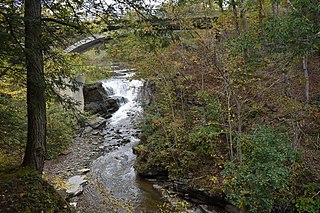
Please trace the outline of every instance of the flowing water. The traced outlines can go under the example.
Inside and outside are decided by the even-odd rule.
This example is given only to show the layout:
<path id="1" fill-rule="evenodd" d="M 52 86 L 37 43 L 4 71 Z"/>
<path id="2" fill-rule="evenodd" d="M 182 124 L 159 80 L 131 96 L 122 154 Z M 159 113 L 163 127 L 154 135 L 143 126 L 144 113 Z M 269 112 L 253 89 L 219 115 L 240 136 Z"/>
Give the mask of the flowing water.
<path id="1" fill-rule="evenodd" d="M 109 204 L 112 203 L 117 206 L 121 206 L 125 199 L 131 206 L 135 212 L 157 212 L 158 206 L 161 202 L 161 196 L 159 192 L 153 188 L 151 183 L 138 177 L 133 167 L 135 159 L 132 149 L 133 145 L 139 142 L 138 135 L 140 131 L 137 125 L 141 117 L 142 109 L 139 99 L 139 92 L 144 82 L 130 79 L 135 74 L 127 70 L 119 70 L 116 75 L 107 80 L 103 80 L 103 85 L 110 96 L 117 99 L 121 106 L 118 111 L 114 113 L 112 117 L 108 119 L 104 133 L 105 135 L 103 147 L 103 155 L 96 159 L 93 163 L 91 169 L 91 175 L 90 179 L 95 180 L 96 185 L 92 184 L 86 187 L 83 195 L 91 198 L 92 205 L 97 205 L 103 200 L 107 200 Z M 127 212 L 128 210 L 121 209 L 115 212 Z M 101 195 L 103 190 L 108 195 Z M 101 212 L 108 212 L 107 209 Z M 116 201 L 120 200 L 120 204 Z M 110 199 L 109 195 L 113 196 Z"/>

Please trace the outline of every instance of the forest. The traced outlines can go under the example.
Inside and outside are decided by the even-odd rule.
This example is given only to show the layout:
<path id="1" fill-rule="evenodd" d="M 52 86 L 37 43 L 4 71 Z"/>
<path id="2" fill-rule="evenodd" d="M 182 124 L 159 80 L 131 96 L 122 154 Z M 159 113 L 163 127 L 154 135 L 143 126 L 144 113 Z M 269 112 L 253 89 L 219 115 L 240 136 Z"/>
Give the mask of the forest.
<path id="1" fill-rule="evenodd" d="M 320 5 L 318 0 L 170 0 L 166 1 L 120 0 L 109 1 L 65 0 L 0 0 L 0 212 L 199 212 L 189 206 L 219 206 L 214 210 L 204 210 L 200 212 L 304 212 L 318 213 L 320 209 Z M 94 141 L 103 132 L 106 144 L 106 135 L 115 133 L 116 138 L 129 129 L 113 130 L 111 115 L 104 116 L 105 130 L 88 130 L 88 124 L 98 117 L 87 111 L 79 110 L 79 103 L 60 91 L 67 90 L 74 92 L 82 89 L 82 84 L 75 80 L 80 76 L 85 76 L 85 87 L 114 78 L 115 66 L 136 71 L 128 85 L 142 81 L 142 116 L 137 127 L 132 127 L 138 136 L 137 142 L 131 148 L 136 156 L 133 167 L 139 178 L 158 180 L 162 183 L 161 205 L 156 209 L 136 209 L 133 204 L 120 204 L 111 193 L 98 189 L 110 210 L 86 210 L 88 204 L 82 200 L 82 208 L 72 207 L 69 197 L 56 190 L 66 184 L 63 175 L 53 175 L 48 166 L 63 159 L 77 145 L 77 140 L 89 144 L 86 149 L 94 149 L 98 146 Z M 107 38 L 99 45 L 83 52 L 65 51 L 68 47 L 85 38 L 103 35 Z M 90 159 L 81 169 L 92 167 L 94 159 Z M 172 201 L 175 196 L 181 197 L 176 201 Z M 66 178 L 71 171 L 65 171 Z M 141 111 L 131 111 L 135 115 Z"/>

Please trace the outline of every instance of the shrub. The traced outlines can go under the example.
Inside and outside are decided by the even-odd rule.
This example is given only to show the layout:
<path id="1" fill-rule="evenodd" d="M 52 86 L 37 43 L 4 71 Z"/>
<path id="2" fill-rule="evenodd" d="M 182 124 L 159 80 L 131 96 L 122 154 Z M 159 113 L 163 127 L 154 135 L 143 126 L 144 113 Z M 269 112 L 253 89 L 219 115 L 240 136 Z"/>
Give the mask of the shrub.
<path id="1" fill-rule="evenodd" d="M 318 213 L 320 208 L 320 199 L 319 192 L 320 187 L 318 184 L 314 183 L 307 183 L 302 185 L 303 195 L 298 197 L 296 200 L 295 205 L 296 208 L 299 213 L 307 212 L 310 213 Z"/>
<path id="2" fill-rule="evenodd" d="M 72 140 L 73 131 L 72 116 L 69 112 L 64 110 L 61 105 L 52 105 L 48 107 L 47 112 L 47 158 L 49 159 L 56 158 L 62 151 L 66 149 L 71 142 Z"/>
<path id="3" fill-rule="evenodd" d="M 224 172 L 225 180 L 225 186 L 229 200 L 243 209 L 249 209 L 250 212 L 271 212 L 274 207 L 283 205 L 289 203 L 290 191 L 289 184 L 293 176 L 292 175 L 291 165 L 296 161 L 296 154 L 289 144 L 285 134 L 276 133 L 272 128 L 264 126 L 258 128 L 253 134 L 248 137 L 250 142 L 251 142 L 245 150 L 242 164 L 232 162 L 226 165 Z"/>

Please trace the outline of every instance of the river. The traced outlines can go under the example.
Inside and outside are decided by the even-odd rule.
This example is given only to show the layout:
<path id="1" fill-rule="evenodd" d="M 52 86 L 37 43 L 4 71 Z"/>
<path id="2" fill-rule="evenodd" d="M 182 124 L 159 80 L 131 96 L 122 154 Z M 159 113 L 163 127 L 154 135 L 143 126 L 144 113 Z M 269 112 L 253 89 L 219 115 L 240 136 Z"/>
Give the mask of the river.
<path id="1" fill-rule="evenodd" d="M 138 177 L 133 166 L 136 158 L 131 148 L 140 141 L 138 137 L 140 131 L 137 125 L 141 118 L 142 114 L 141 99 L 139 96 L 143 82 L 138 80 L 133 80 L 132 77 L 135 73 L 128 70 L 116 70 L 115 74 L 109 79 L 102 81 L 104 87 L 110 96 L 112 96 L 120 102 L 121 106 L 107 121 L 106 127 L 104 131 L 103 154 L 92 162 L 89 178 L 90 184 L 86 186 L 82 196 L 92 205 L 96 207 L 94 211 L 109 212 L 113 211 L 118 212 L 158 212 L 158 207 L 162 202 L 161 195 L 157 190 L 153 188 L 152 183 Z M 83 209 L 83 212 L 92 212 L 92 209 Z"/>

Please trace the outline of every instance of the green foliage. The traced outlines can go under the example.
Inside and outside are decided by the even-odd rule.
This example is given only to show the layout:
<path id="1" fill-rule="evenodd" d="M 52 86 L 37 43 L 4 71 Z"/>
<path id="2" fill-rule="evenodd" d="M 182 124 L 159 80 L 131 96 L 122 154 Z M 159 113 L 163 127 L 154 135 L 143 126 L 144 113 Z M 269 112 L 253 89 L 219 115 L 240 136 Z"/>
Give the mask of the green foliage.
<path id="1" fill-rule="evenodd" d="M 318 197 L 314 198 L 306 197 L 299 197 L 296 202 L 295 206 L 298 212 L 301 213 L 307 212 L 310 213 L 318 213 L 320 208 L 320 198 Z"/>
<path id="2" fill-rule="evenodd" d="M 320 208 L 320 195 L 319 197 L 320 190 L 319 192 L 320 188 L 316 183 L 308 183 L 302 185 L 303 195 L 299 196 L 296 200 L 295 205 L 296 208 L 299 213 L 307 212 L 314 213 L 318 213 Z"/>
<path id="3" fill-rule="evenodd" d="M 188 140 L 191 145 L 195 147 L 195 151 L 200 154 L 202 154 L 208 156 L 214 156 L 215 152 L 215 148 L 216 146 L 215 142 L 221 134 L 221 130 L 218 128 L 212 125 L 207 125 L 209 126 L 198 126 L 189 133 L 189 135 Z"/>
<path id="4" fill-rule="evenodd" d="M 203 92 L 199 92 L 197 95 L 198 106 L 195 106 L 191 109 L 193 113 L 193 119 L 197 121 L 194 125 L 189 131 L 186 137 L 186 147 L 190 147 L 189 150 L 194 150 L 197 154 L 205 156 L 210 158 L 216 156 L 216 147 L 220 137 L 223 130 L 219 124 L 221 123 L 220 107 L 214 98 L 210 97 L 208 93 Z"/>
<path id="5" fill-rule="evenodd" d="M 296 160 L 296 155 L 289 143 L 285 134 L 277 133 L 271 127 L 261 126 L 254 133 L 249 136 L 250 143 L 246 148 L 242 164 L 231 162 L 227 164 L 224 171 L 226 191 L 230 200 L 243 209 L 249 208 L 249 212 L 271 212 L 274 207 L 285 205 L 290 201 L 289 199 L 291 195 L 289 186 L 293 176 L 291 167 Z"/>
<path id="6" fill-rule="evenodd" d="M 73 116 L 70 112 L 63 109 L 61 105 L 53 103 L 48 107 L 47 114 L 47 153 L 46 158 L 50 159 L 55 158 L 64 150 L 65 150 L 72 141 L 73 131 Z"/>
<path id="7" fill-rule="evenodd" d="M 215 98 L 210 95 L 210 93 L 202 91 L 199 91 L 196 95 L 198 103 L 198 106 L 194 107 L 195 112 L 196 110 L 196 115 L 194 116 L 198 116 L 202 121 L 203 122 L 211 124 L 219 125 L 219 120 L 220 122 L 222 117 L 221 114 L 221 107 L 220 105 Z"/>
<path id="8" fill-rule="evenodd" d="M 24 95 L 25 89 L 18 83 L 14 83 L 14 79 L 10 77 L 7 76 L 0 78 L 0 149 L 3 154 L 2 158 L 0 162 L 0 170 L 20 163 L 23 150 L 25 146 L 27 126 L 26 108 L 26 104 L 24 100 Z"/>
<path id="9" fill-rule="evenodd" d="M 0 148 L 0 171 L 5 171 L 5 170 L 13 167 L 18 165 L 21 162 L 17 160 L 16 156 L 15 156 L 7 151 L 7 150 Z"/>
<path id="10" fill-rule="evenodd" d="M 85 77 L 86 83 L 96 82 L 98 80 L 104 79 L 109 77 L 110 75 L 110 58 L 107 52 L 103 49 L 95 48 L 86 52 L 79 56 L 79 62 L 78 60 L 80 70 L 77 72 L 81 71 L 81 72 Z"/>
<path id="11" fill-rule="evenodd" d="M 9 153 L 14 156 L 21 155 L 21 150 L 24 146 L 26 134 L 27 127 L 26 123 L 25 110 L 25 102 L 21 101 L 14 98 L 10 98 L 0 97 L 0 133 L 1 131 L 0 138 L 0 149 L 4 151 Z"/>
<path id="12" fill-rule="evenodd" d="M 21 99 L 20 95 L 14 95 L 14 93 L 10 93 L 5 96 L 0 96 L 0 128 L 1 132 L 0 137 L 0 151 L 4 154 L 0 160 L 0 170 L 17 165 L 21 162 L 26 141 L 27 121 L 25 101 L 19 99 Z M 74 119 L 74 114 L 70 111 L 63 109 L 61 105 L 55 102 L 48 102 L 47 106 L 47 158 L 50 159 L 57 157 L 63 150 L 65 150 L 72 140 Z"/>
<path id="13" fill-rule="evenodd" d="M 162 189 L 162 193 L 165 201 L 160 207 L 159 205 L 159 213 L 183 213 L 188 212 L 188 208 L 189 209 L 192 207 L 190 203 L 182 199 L 176 194 L 171 194 L 173 193 L 168 190 L 164 189 Z"/>
<path id="14" fill-rule="evenodd" d="M 280 52 L 286 54 L 290 53 L 294 55 L 302 55 L 307 52 L 311 52 L 319 49 L 319 44 L 320 40 L 317 34 L 318 31 L 315 25 L 308 20 L 303 17 L 295 16 L 290 16 L 277 19 L 272 19 L 267 21 L 264 26 L 264 37 L 268 43 L 272 53 Z"/>
<path id="15" fill-rule="evenodd" d="M 216 162 L 215 159 L 220 155 L 220 151 L 216 147 L 220 142 L 223 131 L 219 123 L 221 117 L 219 113 L 219 104 L 208 94 L 203 92 L 199 92 L 196 97 L 197 106 L 187 107 L 181 110 L 178 98 L 171 98 L 177 91 L 174 86 L 172 81 L 161 81 L 157 84 L 156 97 L 156 102 L 145 108 L 146 120 L 142 126 L 143 133 L 146 137 L 143 141 L 144 152 L 139 154 L 136 167 L 139 172 L 143 172 L 154 166 L 159 166 L 167 169 L 172 177 L 184 176 L 209 161 Z M 183 118 L 183 113 L 188 114 L 188 118 Z"/>

